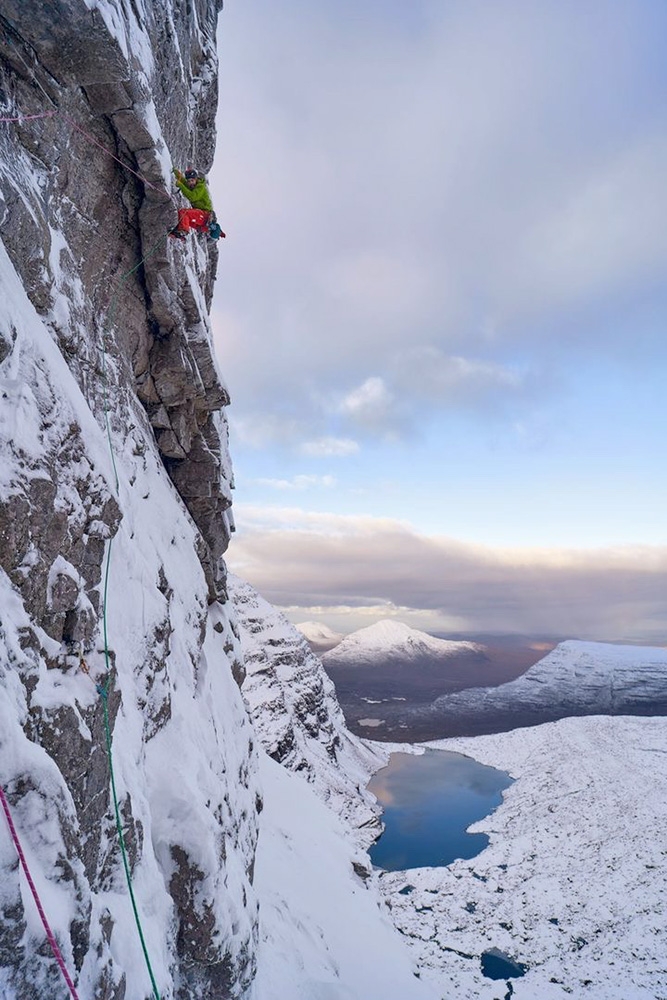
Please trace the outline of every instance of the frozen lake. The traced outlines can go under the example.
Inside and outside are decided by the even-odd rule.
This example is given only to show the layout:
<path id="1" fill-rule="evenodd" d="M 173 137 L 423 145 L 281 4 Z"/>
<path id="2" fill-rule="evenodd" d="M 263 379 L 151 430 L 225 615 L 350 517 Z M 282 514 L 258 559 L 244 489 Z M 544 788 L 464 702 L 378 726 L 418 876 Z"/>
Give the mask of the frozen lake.
<path id="1" fill-rule="evenodd" d="M 457 753 L 428 749 L 423 755 L 393 753 L 388 765 L 372 777 L 369 787 L 383 807 L 384 832 L 370 850 L 370 857 L 376 867 L 391 871 L 422 867 L 438 867 L 447 865 L 456 859 L 471 859 L 488 845 L 488 837 L 481 833 L 466 833 L 466 827 L 491 813 L 502 801 L 502 792 L 513 782 L 508 774 Z"/>

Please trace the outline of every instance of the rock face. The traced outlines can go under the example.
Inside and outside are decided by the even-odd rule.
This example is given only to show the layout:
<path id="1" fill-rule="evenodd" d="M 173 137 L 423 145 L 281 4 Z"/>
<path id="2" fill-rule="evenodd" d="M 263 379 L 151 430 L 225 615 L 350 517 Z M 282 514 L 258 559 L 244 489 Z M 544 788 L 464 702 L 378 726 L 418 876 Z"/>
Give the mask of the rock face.
<path id="1" fill-rule="evenodd" d="M 226 425 L 219 411 L 230 401 L 212 353 L 207 315 L 216 265 L 214 244 L 171 245 L 166 233 L 177 219 L 171 172 L 172 158 L 207 169 L 211 165 L 215 137 L 213 119 L 217 98 L 215 35 L 220 0 L 197 0 L 192 4 L 145 2 L 134 8 L 113 3 L 86 10 L 78 0 L 60 0 L 37 9 L 18 0 L 3 3 L 0 96 L 3 116 L 47 116 L 0 126 L 1 159 L 12 167 L 2 174 L 0 216 L 4 245 L 34 307 L 47 324 L 92 411 L 101 419 L 105 392 L 116 411 L 122 407 L 143 435 L 150 424 L 165 465 L 200 532 L 199 546 L 211 598 L 225 596 L 222 558 L 231 525 L 224 513 L 231 505 Z M 53 468 L 82 450 L 74 426 L 67 441 L 53 441 Z M 12 329 L 5 330 L 3 356 L 11 352 Z M 112 511 L 105 517 L 112 535 L 115 529 Z M 4 519 L 15 519 L 16 507 L 4 513 Z"/>
<path id="2" fill-rule="evenodd" d="M 239 996 L 254 977 L 258 923 L 252 882 L 260 803 L 254 735 L 234 675 L 242 655 L 226 596 L 223 555 L 230 533 L 231 473 L 223 408 L 229 399 L 212 353 L 208 314 L 216 263 L 216 249 L 194 238 L 185 246 L 166 237 L 176 218 L 171 165 L 210 167 L 214 142 L 213 118 L 217 97 L 215 39 L 219 0 L 139 0 L 135 3 L 7 0 L 0 15 L 0 117 L 21 119 L 0 125 L 0 776 L 57 939 L 82 998 L 137 1000 L 152 994 L 125 882 L 110 790 L 102 692 L 106 692 L 113 763 L 129 867 L 159 993 L 165 1000 Z M 48 949 L 5 829 L 0 840 L 0 994 L 9 1000 L 64 996 L 64 984 Z"/>

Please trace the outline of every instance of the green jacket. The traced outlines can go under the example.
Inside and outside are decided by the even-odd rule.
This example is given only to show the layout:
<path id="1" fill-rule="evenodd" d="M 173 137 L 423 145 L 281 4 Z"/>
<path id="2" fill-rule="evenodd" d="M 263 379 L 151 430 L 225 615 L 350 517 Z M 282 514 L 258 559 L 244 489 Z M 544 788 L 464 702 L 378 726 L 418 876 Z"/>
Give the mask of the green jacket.
<path id="1" fill-rule="evenodd" d="M 205 211 L 212 211 L 213 209 L 211 198 L 205 180 L 199 176 L 194 187 L 190 188 L 183 177 L 178 176 L 179 172 L 175 167 L 173 171 L 176 177 L 176 184 L 181 192 L 191 204 L 193 208 L 199 209 Z"/>

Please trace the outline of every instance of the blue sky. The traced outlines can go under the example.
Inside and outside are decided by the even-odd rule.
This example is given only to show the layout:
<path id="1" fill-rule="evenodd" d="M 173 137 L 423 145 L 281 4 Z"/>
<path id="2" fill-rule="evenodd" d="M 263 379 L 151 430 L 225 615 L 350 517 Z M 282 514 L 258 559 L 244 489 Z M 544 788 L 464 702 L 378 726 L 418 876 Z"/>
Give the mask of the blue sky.
<path id="1" fill-rule="evenodd" d="M 220 102 L 217 156 L 210 183 L 225 232 L 213 313 L 217 352 L 233 399 L 229 412 L 236 479 L 237 532 L 227 562 L 296 620 L 317 619 L 346 631 L 389 615 L 430 630 L 529 631 L 580 637 L 663 641 L 667 624 L 667 466 L 665 461 L 667 338 L 667 71 L 664 58 L 667 4 L 645 0 L 554 2 L 547 0 L 317 3 L 227 0 L 220 22 Z"/>

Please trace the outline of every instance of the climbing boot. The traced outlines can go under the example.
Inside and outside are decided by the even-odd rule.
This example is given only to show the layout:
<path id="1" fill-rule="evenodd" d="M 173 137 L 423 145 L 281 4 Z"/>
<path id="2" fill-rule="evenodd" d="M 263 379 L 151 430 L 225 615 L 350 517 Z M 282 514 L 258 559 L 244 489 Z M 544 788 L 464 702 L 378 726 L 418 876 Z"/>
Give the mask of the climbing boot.
<path id="1" fill-rule="evenodd" d="M 177 226 L 170 230 L 168 235 L 173 238 L 178 239 L 183 241 L 187 239 L 187 234 Z"/>

